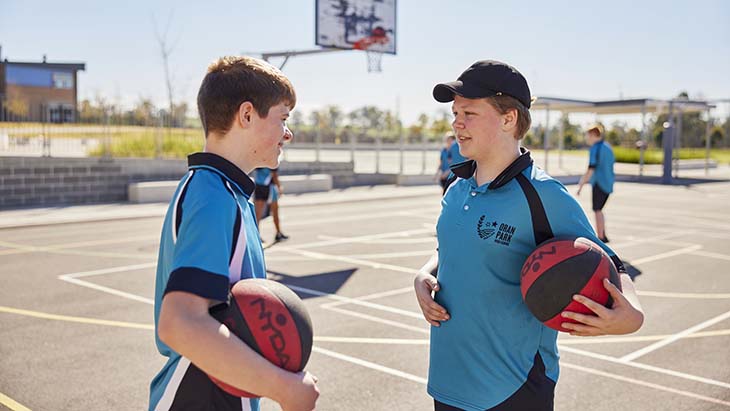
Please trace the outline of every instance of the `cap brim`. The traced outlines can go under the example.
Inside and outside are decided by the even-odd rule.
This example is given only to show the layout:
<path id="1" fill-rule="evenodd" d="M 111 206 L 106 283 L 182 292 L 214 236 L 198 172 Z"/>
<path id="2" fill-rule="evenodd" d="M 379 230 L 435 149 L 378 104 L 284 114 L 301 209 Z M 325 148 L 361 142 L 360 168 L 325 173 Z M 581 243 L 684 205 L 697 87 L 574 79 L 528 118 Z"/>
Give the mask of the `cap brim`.
<path id="1" fill-rule="evenodd" d="M 496 92 L 482 89 L 476 85 L 470 83 L 465 85 L 461 80 L 451 82 L 438 84 L 433 88 L 433 97 L 439 102 L 446 103 L 454 100 L 454 95 L 458 95 L 467 98 L 473 99 L 484 98 L 496 95 Z"/>
<path id="2" fill-rule="evenodd" d="M 433 92 L 433 96 L 436 101 L 443 103 L 450 102 L 454 100 L 454 94 L 462 95 L 463 82 L 458 80 L 451 82 L 438 84 L 434 87 Z"/>

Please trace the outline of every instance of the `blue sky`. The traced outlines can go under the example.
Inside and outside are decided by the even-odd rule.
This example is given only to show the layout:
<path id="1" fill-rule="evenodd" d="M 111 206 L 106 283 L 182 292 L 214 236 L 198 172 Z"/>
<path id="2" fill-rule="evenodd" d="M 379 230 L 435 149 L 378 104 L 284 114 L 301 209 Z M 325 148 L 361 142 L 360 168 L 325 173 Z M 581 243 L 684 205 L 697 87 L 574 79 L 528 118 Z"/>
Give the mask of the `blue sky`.
<path id="1" fill-rule="evenodd" d="M 514 65 L 527 77 L 534 95 L 586 99 L 609 99 L 637 97 L 669 98 L 686 89 L 692 97 L 730 98 L 730 1 L 539 1 L 505 2 L 469 0 L 398 0 L 398 56 L 383 56 L 383 73 L 367 74 L 365 54 L 352 51 L 292 58 L 283 69 L 298 90 L 298 108 L 305 112 L 334 103 L 348 110 L 368 104 L 394 110 L 399 100 L 401 117 L 408 125 L 422 112 L 430 114 L 449 107 L 433 101 L 431 93 L 434 83 L 453 80 L 476 59 L 498 59 Z M 173 10 L 169 39 L 178 40 L 170 61 L 175 83 L 176 98 L 187 101 L 194 107 L 195 94 L 209 62 L 222 55 L 269 51 L 314 49 L 314 0 L 208 1 L 44 1 L 0 0 L 0 43 L 3 57 L 13 61 L 39 61 L 45 53 L 50 61 L 82 61 L 88 65 L 78 80 L 81 98 L 100 94 L 129 106 L 142 95 L 162 104 L 165 100 L 164 74 L 155 37 L 152 15 L 162 28 Z"/>

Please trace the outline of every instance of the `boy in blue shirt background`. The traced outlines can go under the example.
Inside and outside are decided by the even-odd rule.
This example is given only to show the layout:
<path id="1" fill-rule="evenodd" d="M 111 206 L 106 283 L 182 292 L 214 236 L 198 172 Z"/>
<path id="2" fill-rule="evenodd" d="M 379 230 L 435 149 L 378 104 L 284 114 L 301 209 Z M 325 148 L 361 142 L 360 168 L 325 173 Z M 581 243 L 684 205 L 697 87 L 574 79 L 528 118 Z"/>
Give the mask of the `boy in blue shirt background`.
<path id="1" fill-rule="evenodd" d="M 455 136 L 451 133 L 447 133 L 444 138 L 444 145 L 441 149 L 440 154 L 439 166 L 436 175 L 442 188 L 442 193 L 445 193 L 451 173 L 450 168 L 453 164 L 452 157 L 452 148 L 455 144 Z"/>
<path id="2" fill-rule="evenodd" d="M 612 149 L 602 136 L 601 130 L 600 126 L 593 126 L 587 131 L 586 140 L 590 147 L 589 156 L 589 164 L 588 169 L 579 182 L 579 186 L 576 194 L 580 195 L 582 188 L 587 181 L 592 185 L 592 208 L 595 214 L 596 230 L 599 238 L 605 243 L 610 242 L 606 236 L 605 221 L 605 217 L 602 211 L 610 194 L 613 192 L 613 187 L 615 179 L 614 170 L 615 157 Z"/>

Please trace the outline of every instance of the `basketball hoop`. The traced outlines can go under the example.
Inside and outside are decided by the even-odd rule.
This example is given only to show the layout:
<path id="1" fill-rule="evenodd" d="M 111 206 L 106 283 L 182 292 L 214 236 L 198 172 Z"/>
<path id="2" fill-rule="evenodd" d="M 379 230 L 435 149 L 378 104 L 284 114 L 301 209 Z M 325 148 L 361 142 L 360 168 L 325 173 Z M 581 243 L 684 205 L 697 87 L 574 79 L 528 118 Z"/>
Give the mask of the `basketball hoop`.
<path id="1" fill-rule="evenodd" d="M 368 73 L 377 72 L 382 72 L 382 68 L 381 64 L 383 52 L 379 50 L 381 47 L 376 47 L 387 44 L 390 40 L 387 35 L 387 32 L 382 27 L 378 26 L 372 30 L 370 35 L 362 38 L 353 44 L 353 49 L 360 50 L 364 50 L 366 53 L 368 65 Z"/>
<path id="2" fill-rule="evenodd" d="M 382 57 L 384 53 L 372 47 L 386 45 L 389 41 L 389 39 L 382 28 L 378 27 L 373 31 L 372 35 L 364 37 L 353 44 L 353 49 L 360 50 L 364 50 L 366 53 L 368 65 L 368 72 L 382 72 L 382 67 L 381 65 Z"/>

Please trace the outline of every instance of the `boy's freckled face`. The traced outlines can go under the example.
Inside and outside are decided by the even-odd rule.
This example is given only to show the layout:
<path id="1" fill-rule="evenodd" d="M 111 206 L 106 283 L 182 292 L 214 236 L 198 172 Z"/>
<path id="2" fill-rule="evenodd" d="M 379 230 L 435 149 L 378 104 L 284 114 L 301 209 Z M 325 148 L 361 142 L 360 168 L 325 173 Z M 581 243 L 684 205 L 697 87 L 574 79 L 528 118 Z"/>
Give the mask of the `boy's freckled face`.
<path id="1" fill-rule="evenodd" d="M 257 113 L 254 113 L 254 129 L 256 137 L 254 143 L 253 151 L 255 155 L 256 166 L 266 166 L 272 168 L 278 167 L 279 157 L 282 152 L 284 143 L 290 140 L 293 136 L 291 132 L 286 126 L 286 121 L 289 115 L 290 109 L 286 104 L 282 102 L 270 108 L 268 115 L 264 118 L 259 117 Z"/>

